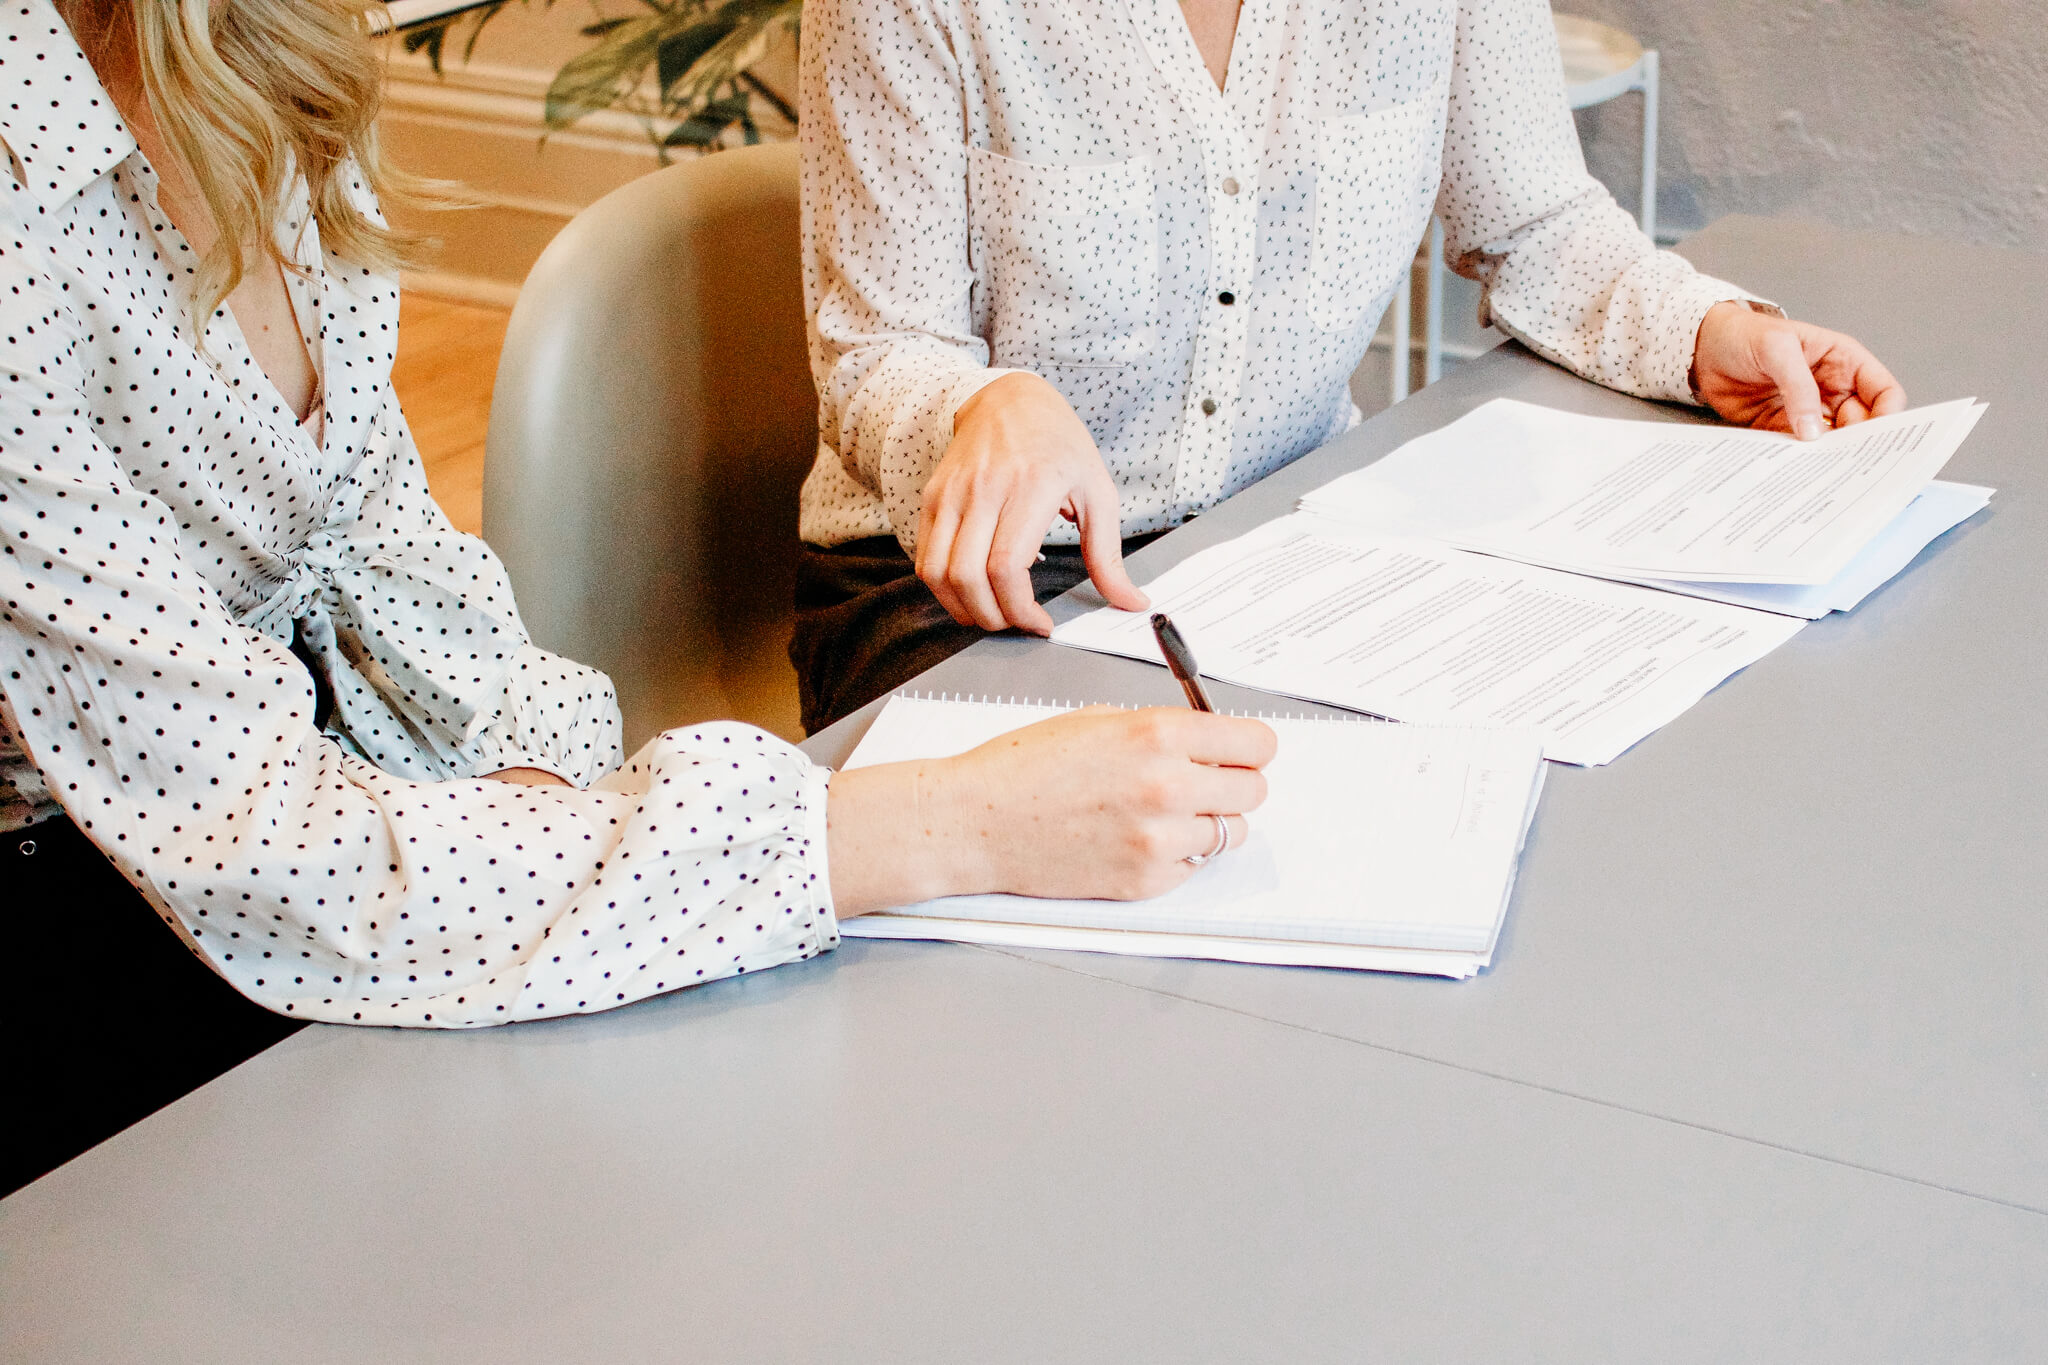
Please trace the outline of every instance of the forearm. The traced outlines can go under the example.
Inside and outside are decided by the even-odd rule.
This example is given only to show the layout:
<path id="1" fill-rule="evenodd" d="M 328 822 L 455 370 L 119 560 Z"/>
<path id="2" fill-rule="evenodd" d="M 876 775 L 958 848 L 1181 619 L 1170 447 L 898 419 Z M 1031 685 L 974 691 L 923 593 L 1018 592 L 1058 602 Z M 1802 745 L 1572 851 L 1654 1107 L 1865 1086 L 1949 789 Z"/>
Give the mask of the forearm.
<path id="1" fill-rule="evenodd" d="M 213 822 L 157 850 L 135 851 L 132 839 L 112 853 L 236 988 L 279 1013 L 334 1022 L 458 1028 L 602 1010 L 659 993 L 814 955 L 837 942 L 820 859 L 812 853 L 825 823 L 810 816 L 825 788 L 799 756 L 759 733 L 720 724 L 660 736 L 596 791 L 492 782 L 404 783 L 317 742 L 277 772 L 261 803 L 234 823 L 259 828 L 317 829 L 317 836 L 282 849 L 258 848 L 218 868 L 195 869 L 194 851 L 225 842 Z"/>
<path id="2" fill-rule="evenodd" d="M 1745 297 L 1741 290 L 1698 274 L 1682 258 L 1657 249 L 1587 170 L 1568 104 L 1550 9 L 1542 0 L 1468 0 L 1461 7 L 1447 118 L 1443 181 L 1437 206 L 1453 268 L 1485 286 L 1481 318 L 1586 378 L 1640 396 L 1687 402 L 1693 337 L 1707 308 L 1716 300 Z"/>
<path id="3" fill-rule="evenodd" d="M 1689 377 L 1697 333 L 1708 310 L 1720 302 L 1751 297 L 1739 287 L 1698 272 L 1675 254 L 1656 250 L 1605 192 L 1596 188 L 1563 212 L 1510 238 L 1508 255 L 1487 263 L 1486 319 L 1550 359 L 1595 382 L 1642 397 L 1681 403 L 1693 400 Z"/>
<path id="4" fill-rule="evenodd" d="M 843 352 L 834 367 L 821 378 L 821 438 L 857 482 L 881 497 L 892 529 L 908 551 L 914 551 L 925 489 L 951 442 L 960 412 L 991 384 L 1019 372 L 986 366 L 986 347 L 976 342 L 974 355 L 937 352 L 925 337 L 901 336 L 864 343 L 858 351 Z"/>
<path id="5" fill-rule="evenodd" d="M 979 387 L 998 375 L 974 317 L 961 76 L 943 16 L 948 6 L 928 0 L 815 0 L 806 9 L 798 95 L 804 126 L 802 169 L 804 274 L 813 376 L 820 396 L 820 437 L 854 481 L 883 502 L 888 520 L 906 546 L 913 543 L 923 486 L 950 439 L 955 412 Z"/>
<path id="6" fill-rule="evenodd" d="M 828 861 L 834 907 L 840 919 L 943 896 L 990 888 L 986 871 L 976 872 L 974 853 L 990 832 L 965 838 L 953 784 L 947 780 L 944 760 L 890 764 L 834 773 L 830 783 L 828 805 Z"/>
<path id="7" fill-rule="evenodd" d="M 1046 897 L 1137 899 L 1162 894 L 1193 871 L 1186 857 L 1214 846 L 1214 816 L 1228 816 L 1239 840 L 1245 831 L 1241 814 L 1263 801 L 1265 786 L 1259 771 L 1275 751 L 1272 732 L 1259 722 L 1165 707 L 1136 712 L 1090 708 L 1009 732 L 959 756 L 856 769 L 833 776 L 828 803 L 830 880 L 836 912 L 842 918 L 949 895 L 990 892 Z"/>

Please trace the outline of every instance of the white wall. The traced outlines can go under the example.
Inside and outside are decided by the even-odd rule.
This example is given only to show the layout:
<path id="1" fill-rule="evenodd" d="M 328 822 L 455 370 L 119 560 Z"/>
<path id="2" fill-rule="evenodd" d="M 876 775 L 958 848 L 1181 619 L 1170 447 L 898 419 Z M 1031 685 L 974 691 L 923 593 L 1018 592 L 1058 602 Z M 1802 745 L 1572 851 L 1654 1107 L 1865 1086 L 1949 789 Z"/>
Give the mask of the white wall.
<path id="1" fill-rule="evenodd" d="M 2048 250 L 2048 5 L 2039 0 L 1557 0 L 1556 9 L 1612 23 L 1662 53 L 1659 233 L 1668 241 L 1730 213 L 1777 215 L 2040 251 Z M 1626 208 L 1636 210 L 1640 170 L 1641 100 L 1629 95 L 1576 115 L 1590 165 Z M 1453 277 L 1445 294 L 1446 335 L 1455 346 L 1483 347 L 1493 336 L 1475 326 L 1476 288 Z M 1353 381 L 1354 396 L 1370 411 L 1387 391 L 1386 358 L 1376 354 Z"/>
<path id="2" fill-rule="evenodd" d="M 540 0 L 526 0 L 509 6 L 481 30 L 474 59 L 482 63 L 525 67 L 550 72 L 588 45 L 579 30 L 598 19 L 644 13 L 644 7 L 632 0 L 557 0 L 550 6 Z M 469 31 L 466 21 L 456 32 L 465 39 Z"/>
<path id="3" fill-rule="evenodd" d="M 1866 227 L 2048 251 L 2048 7 L 2039 0 L 1559 0 L 1558 8 L 1615 24 L 1662 52 L 1661 213 L 1672 229 L 1687 230 L 1734 212 L 1806 217 L 1847 227 Z M 1583 112 L 1579 120 L 1593 167 L 1632 207 L 1640 123 L 1634 99 Z"/>
<path id="4" fill-rule="evenodd" d="M 1560 7 L 1623 27 L 1664 54 L 1660 216 L 1667 232 L 1684 233 L 1732 211 L 1793 216 L 2048 251 L 2048 7 L 2039 0 L 1559 0 Z M 587 43 L 577 30 L 597 17 L 637 12 L 636 0 L 534 0 L 507 9 L 485 30 L 472 63 L 453 55 L 445 82 L 396 59 L 388 133 L 399 159 L 419 170 L 466 179 L 489 207 L 440 229 L 450 245 L 443 285 L 481 297 L 509 298 L 534 255 L 575 209 L 654 164 L 653 152 L 628 119 L 600 117 L 541 142 L 538 101 L 553 70 Z M 1578 115 L 1591 164 L 1627 207 L 1635 207 L 1640 101 L 1629 97 Z M 1454 279 L 1446 310 L 1447 332 L 1467 347 L 1487 340 L 1473 324 L 1474 292 Z M 794 83 L 773 69 L 763 73 L 781 89 Z"/>

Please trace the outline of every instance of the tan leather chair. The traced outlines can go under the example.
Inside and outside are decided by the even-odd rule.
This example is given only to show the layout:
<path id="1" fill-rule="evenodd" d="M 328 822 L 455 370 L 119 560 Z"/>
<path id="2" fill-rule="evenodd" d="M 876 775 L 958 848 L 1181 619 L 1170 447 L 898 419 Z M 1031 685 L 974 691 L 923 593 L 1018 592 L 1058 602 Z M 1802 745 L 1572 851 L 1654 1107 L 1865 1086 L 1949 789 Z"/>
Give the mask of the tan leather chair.
<path id="1" fill-rule="evenodd" d="M 487 439 L 482 530 L 507 565 L 526 625 L 541 646 L 608 672 L 618 686 L 629 751 L 661 728 L 720 716 L 745 720 L 793 738 L 800 735 L 794 673 L 786 656 L 797 540 L 797 492 L 816 452 L 816 399 L 807 364 L 800 272 L 797 148 L 787 142 L 723 152 L 658 171 L 617 190 L 577 215 L 543 253 L 521 290 L 501 357 Z"/>

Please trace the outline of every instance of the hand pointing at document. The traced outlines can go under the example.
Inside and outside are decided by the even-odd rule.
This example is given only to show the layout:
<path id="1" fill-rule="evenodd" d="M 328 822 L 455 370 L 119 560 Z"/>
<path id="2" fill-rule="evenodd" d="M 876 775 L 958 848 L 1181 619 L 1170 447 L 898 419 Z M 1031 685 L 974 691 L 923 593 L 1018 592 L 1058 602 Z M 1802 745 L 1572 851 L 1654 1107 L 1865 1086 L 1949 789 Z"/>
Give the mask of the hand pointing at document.
<path id="1" fill-rule="evenodd" d="M 1721 302 L 1708 311 L 1698 330 L 1693 371 L 1693 384 L 1700 398 L 1725 420 L 1754 428 L 1789 432 L 1804 440 L 1816 439 L 1830 429 L 1905 409 L 1907 400 L 1902 386 L 1865 346 L 1845 334 L 1752 310 L 1741 303 Z"/>
<path id="2" fill-rule="evenodd" d="M 1055 516 L 1074 522 L 1079 529 L 1083 562 L 1092 581 L 1112 605 L 1135 612 L 1150 605 L 1123 568 L 1118 491 L 1085 424 L 1055 387 L 1036 375 L 1015 372 L 992 381 L 959 407 L 951 441 L 928 482 L 920 516 L 915 570 L 956 622 L 993 631 L 1013 627 L 1047 636 L 1054 623 L 1034 597 L 1030 571 Z"/>

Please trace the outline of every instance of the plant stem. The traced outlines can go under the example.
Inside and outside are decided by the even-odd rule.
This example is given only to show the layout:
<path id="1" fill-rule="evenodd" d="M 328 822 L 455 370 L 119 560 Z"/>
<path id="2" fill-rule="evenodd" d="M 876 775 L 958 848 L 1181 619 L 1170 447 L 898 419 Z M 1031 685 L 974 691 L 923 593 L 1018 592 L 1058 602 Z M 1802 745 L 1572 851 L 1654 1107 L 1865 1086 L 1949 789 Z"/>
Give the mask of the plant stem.
<path id="1" fill-rule="evenodd" d="M 764 83 L 750 71 L 738 72 L 738 79 L 763 98 L 786 120 L 793 126 L 797 123 L 797 112 L 787 101 Z"/>

